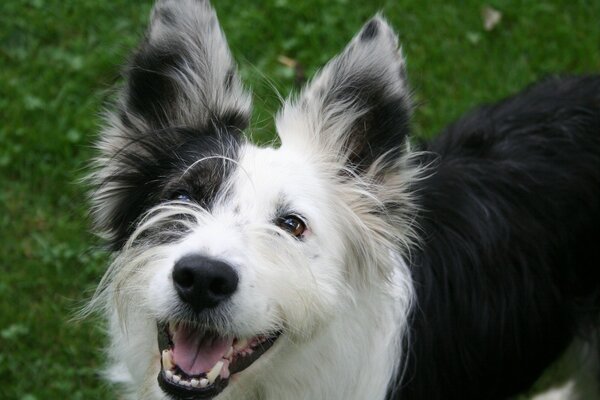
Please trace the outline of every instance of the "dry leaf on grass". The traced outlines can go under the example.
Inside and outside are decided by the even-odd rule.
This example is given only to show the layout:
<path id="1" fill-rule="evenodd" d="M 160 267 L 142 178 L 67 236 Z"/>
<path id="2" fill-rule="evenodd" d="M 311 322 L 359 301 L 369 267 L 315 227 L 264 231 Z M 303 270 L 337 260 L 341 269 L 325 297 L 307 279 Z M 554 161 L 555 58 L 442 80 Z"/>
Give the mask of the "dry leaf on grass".
<path id="1" fill-rule="evenodd" d="M 484 28 L 486 31 L 490 31 L 494 29 L 500 22 L 502 18 L 502 13 L 495 9 L 490 6 L 484 6 L 481 11 L 481 15 L 483 23 Z"/>

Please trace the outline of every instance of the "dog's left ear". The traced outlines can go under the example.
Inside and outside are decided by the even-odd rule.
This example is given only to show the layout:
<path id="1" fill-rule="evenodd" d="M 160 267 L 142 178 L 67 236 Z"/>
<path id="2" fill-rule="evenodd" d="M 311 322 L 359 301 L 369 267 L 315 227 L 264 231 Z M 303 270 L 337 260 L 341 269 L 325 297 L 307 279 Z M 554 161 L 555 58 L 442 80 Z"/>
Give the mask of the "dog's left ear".
<path id="1" fill-rule="evenodd" d="M 329 154 L 335 154 L 342 163 L 365 169 L 383 155 L 398 157 L 397 149 L 403 144 L 407 134 L 411 108 L 406 79 L 405 63 L 400 50 L 396 34 L 383 18 L 378 15 L 366 23 L 341 54 L 331 60 L 305 89 L 297 100 L 287 102 L 278 117 L 277 126 L 284 146 L 289 143 L 302 146 L 316 146 Z"/>

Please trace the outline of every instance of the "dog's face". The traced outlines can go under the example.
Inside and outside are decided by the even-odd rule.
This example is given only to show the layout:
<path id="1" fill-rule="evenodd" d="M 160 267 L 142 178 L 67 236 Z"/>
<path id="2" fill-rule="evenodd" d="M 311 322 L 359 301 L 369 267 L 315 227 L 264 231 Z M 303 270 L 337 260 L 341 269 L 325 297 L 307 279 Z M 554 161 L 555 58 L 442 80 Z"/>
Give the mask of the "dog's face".
<path id="1" fill-rule="evenodd" d="M 389 280 L 388 255 L 410 237 L 410 227 L 405 221 L 412 210 L 406 188 L 413 172 L 399 147 L 405 138 L 409 111 L 404 66 L 394 33 L 380 17 L 370 21 L 339 56 L 332 60 L 296 100 L 287 102 L 276 120 L 281 147 L 260 149 L 242 138 L 250 118 L 250 98 L 241 85 L 215 13 L 205 1 L 162 1 L 155 6 L 149 31 L 125 72 L 126 84 L 115 111 L 111 112 L 98 147 L 100 152 L 92 178 L 97 188 L 93 194 L 95 222 L 115 249 L 115 258 L 101 285 L 96 302 L 104 302 L 112 322 L 113 355 L 127 370 L 140 398 L 212 398 L 236 385 L 263 387 L 281 371 L 303 373 L 294 360 L 297 344 L 313 342 L 332 321 L 351 309 L 359 287 Z"/>

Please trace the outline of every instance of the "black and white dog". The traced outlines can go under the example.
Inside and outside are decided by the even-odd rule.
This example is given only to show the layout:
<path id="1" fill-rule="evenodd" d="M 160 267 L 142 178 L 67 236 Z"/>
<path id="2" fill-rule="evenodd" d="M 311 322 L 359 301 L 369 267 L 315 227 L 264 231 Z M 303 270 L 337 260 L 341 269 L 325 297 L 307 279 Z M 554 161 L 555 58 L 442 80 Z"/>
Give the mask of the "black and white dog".
<path id="1" fill-rule="evenodd" d="M 449 127 L 432 142 L 422 143 L 409 139 L 410 93 L 397 36 L 380 15 L 370 20 L 341 54 L 330 61 L 296 99 L 287 100 L 275 121 L 281 145 L 259 148 L 243 138 L 250 121 L 251 99 L 243 87 L 212 7 L 203 0 L 160 0 L 154 8 L 148 33 L 124 72 L 126 82 L 115 108 L 108 114 L 91 179 L 94 185 L 93 212 L 97 228 L 109 241 L 116 254 L 90 306 L 105 311 L 111 337 L 109 378 L 124 385 L 130 399 L 378 400 L 504 399 L 528 387 L 580 332 L 592 332 L 598 317 L 600 274 L 600 76 L 549 79 L 495 105 L 481 107 Z"/>

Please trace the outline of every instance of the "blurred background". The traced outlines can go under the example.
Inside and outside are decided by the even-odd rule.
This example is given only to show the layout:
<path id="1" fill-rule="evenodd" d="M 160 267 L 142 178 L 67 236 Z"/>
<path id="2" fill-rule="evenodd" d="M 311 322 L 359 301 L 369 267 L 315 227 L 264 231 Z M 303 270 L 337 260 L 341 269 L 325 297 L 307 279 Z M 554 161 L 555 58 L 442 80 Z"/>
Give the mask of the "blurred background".
<path id="1" fill-rule="evenodd" d="M 73 322 L 73 316 L 91 294 L 109 258 L 89 229 L 87 188 L 81 183 L 100 124 L 99 113 L 112 97 L 119 80 L 120 66 L 143 33 L 152 1 L 114 0 L 1 0 L 0 5 L 0 399 L 114 399 L 117 395 L 98 377 L 103 361 L 102 321 L 96 318 Z M 257 1 L 217 0 L 213 1 L 244 79 L 254 92 L 255 114 L 249 134 L 258 141 L 274 137 L 272 116 L 279 106 L 278 93 L 286 97 L 340 50 L 367 19 L 381 9 L 396 28 L 402 41 L 417 108 L 412 125 L 416 134 L 429 137 L 475 104 L 496 100 L 514 92 L 541 77 L 557 73 L 600 72 L 600 0 L 507 1 L 427 1 L 275 0 Z M 571 366 L 567 356 L 555 364 L 522 399 L 528 399 L 538 390 L 561 382 Z"/>

